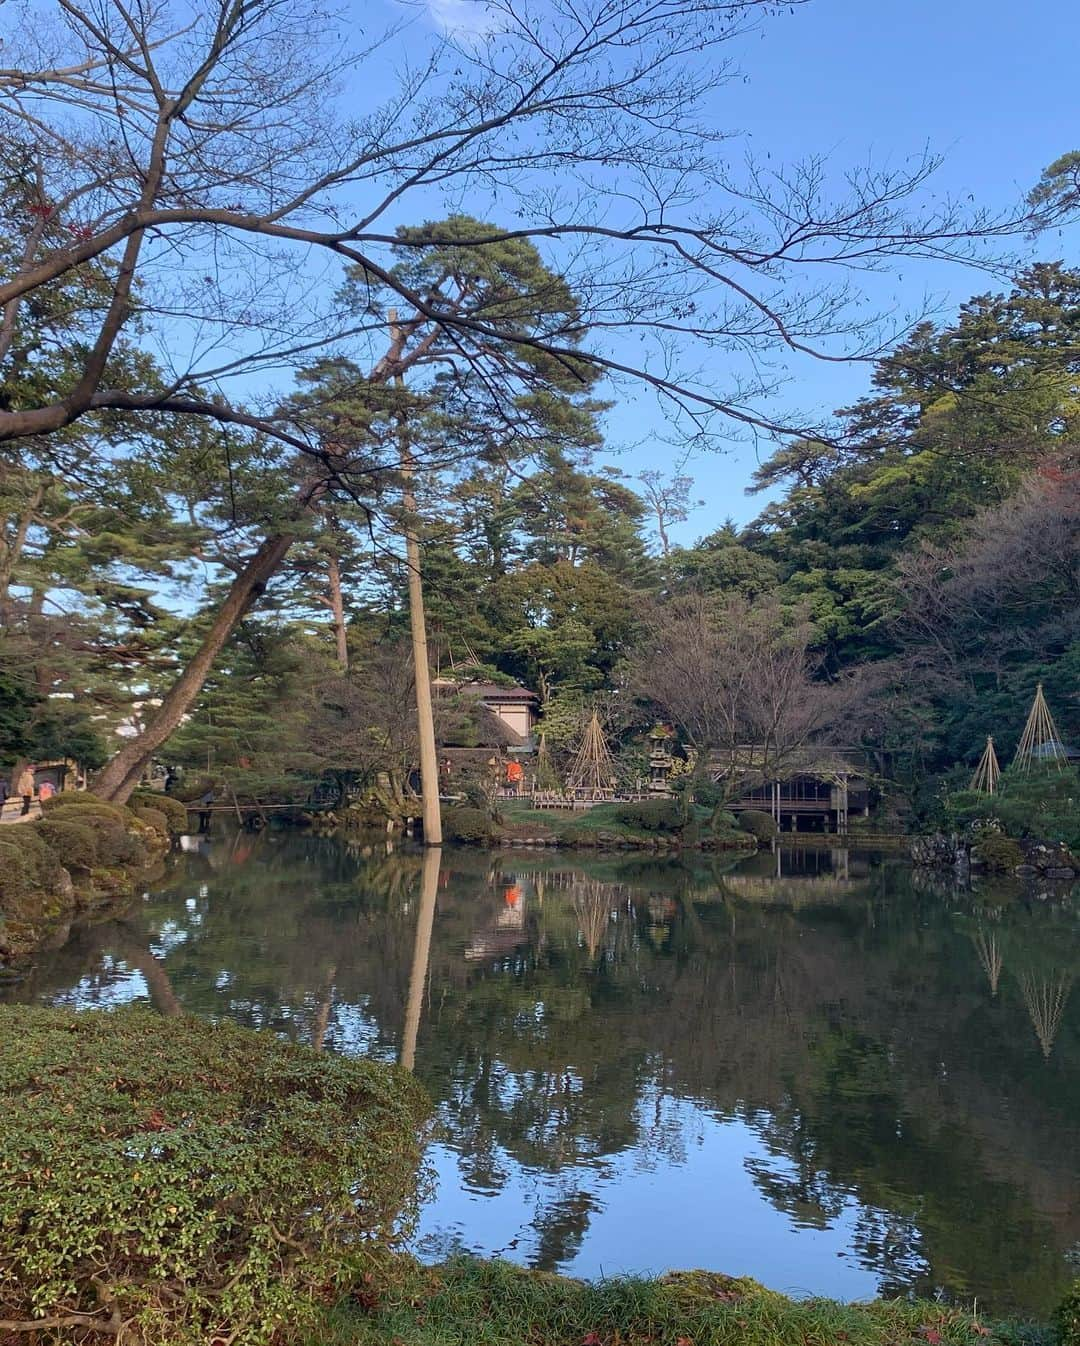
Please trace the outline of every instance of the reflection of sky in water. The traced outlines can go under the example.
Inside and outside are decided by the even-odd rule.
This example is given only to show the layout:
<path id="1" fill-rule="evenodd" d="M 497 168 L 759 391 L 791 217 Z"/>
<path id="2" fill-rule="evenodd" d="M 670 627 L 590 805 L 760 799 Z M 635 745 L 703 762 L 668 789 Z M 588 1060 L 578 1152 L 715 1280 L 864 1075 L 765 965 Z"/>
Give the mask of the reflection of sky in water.
<path id="1" fill-rule="evenodd" d="M 1011 906 L 991 928 L 1007 957 L 1000 988 L 989 989 L 982 950 L 987 918 L 914 894 L 906 871 L 866 869 L 857 892 L 817 855 L 806 879 L 775 880 L 773 856 L 754 856 L 734 874 L 691 881 L 671 866 L 613 883 L 559 862 L 451 855 L 440 874 L 429 949 L 418 958 L 419 865 L 408 858 L 352 864 L 332 842 L 270 837 L 239 867 L 226 847 L 191 858 L 172 886 L 119 922 L 78 934 L 66 950 L 42 955 L 18 996 L 83 1010 L 137 1001 L 239 1022 L 344 1054 L 393 1061 L 412 1032 L 418 1074 L 437 1098 L 439 1130 L 428 1155 L 438 1182 L 417 1234 L 418 1251 L 433 1259 L 459 1247 L 584 1276 L 696 1266 L 754 1276 L 779 1290 L 849 1299 L 919 1289 L 1026 1306 L 1079 1250 L 1075 1179 L 1078 994 L 1067 1000 L 1052 1058 L 1040 1050 L 1022 980 L 1037 973 L 1055 987 L 1077 927 L 1074 911 Z M 879 900 L 864 886 L 872 874 L 887 882 Z"/>
<path id="2" fill-rule="evenodd" d="M 99 972 L 85 976 L 67 990 L 53 994 L 47 999 L 52 1006 L 78 1010 L 82 1009 L 115 1007 L 148 998 L 148 987 L 142 973 L 128 968 L 124 962 L 105 955 L 102 959 Z"/>
<path id="3" fill-rule="evenodd" d="M 494 1157 L 501 1181 L 498 1186 L 469 1186 L 459 1154 L 444 1140 L 428 1151 L 439 1186 L 421 1218 L 416 1240 L 420 1254 L 437 1258 L 456 1248 L 533 1263 L 539 1260 L 545 1215 L 557 1221 L 569 1206 L 585 1213 L 587 1238 L 559 1268 L 569 1274 L 587 1277 L 701 1266 L 745 1275 L 768 1264 L 770 1288 L 798 1295 L 816 1294 L 848 1299 L 874 1296 L 879 1277 L 849 1256 L 856 1226 L 876 1217 L 850 1197 L 822 1228 L 811 1228 L 762 1200 L 750 1167 L 761 1164 L 776 1172 L 782 1165 L 744 1119 L 715 1117 L 691 1101 L 653 1097 L 639 1104 L 643 1141 L 631 1150 L 554 1174 L 522 1167 L 503 1152 Z"/>

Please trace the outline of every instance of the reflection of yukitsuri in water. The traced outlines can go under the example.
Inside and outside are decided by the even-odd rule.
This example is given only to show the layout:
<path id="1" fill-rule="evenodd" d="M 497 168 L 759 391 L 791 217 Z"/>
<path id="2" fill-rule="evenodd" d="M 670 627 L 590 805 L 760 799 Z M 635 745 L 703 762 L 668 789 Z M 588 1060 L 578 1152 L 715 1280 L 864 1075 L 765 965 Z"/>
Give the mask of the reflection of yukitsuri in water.
<path id="1" fill-rule="evenodd" d="M 616 897 L 611 884 L 587 878 L 578 878 L 572 888 L 574 910 L 577 917 L 580 933 L 590 960 L 595 961 L 602 942 L 610 925 L 611 914 Z"/>
<path id="2" fill-rule="evenodd" d="M 992 996 L 997 997 L 999 982 L 1003 966 L 1003 957 L 996 932 L 988 932 L 981 926 L 971 935 L 982 967 L 987 977 Z"/>
<path id="3" fill-rule="evenodd" d="M 1025 972 L 1019 977 L 1024 1000 L 1044 1056 L 1049 1059 L 1059 1030 L 1073 979 L 1072 974 L 1061 973 L 1055 976 L 1039 976 Z"/>

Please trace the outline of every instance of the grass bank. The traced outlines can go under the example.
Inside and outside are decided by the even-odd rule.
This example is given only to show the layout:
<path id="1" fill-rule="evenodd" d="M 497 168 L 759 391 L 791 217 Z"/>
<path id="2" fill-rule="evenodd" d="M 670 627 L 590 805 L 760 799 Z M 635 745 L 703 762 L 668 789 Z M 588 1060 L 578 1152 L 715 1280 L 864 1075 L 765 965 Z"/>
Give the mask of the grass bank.
<path id="1" fill-rule="evenodd" d="M 647 829 L 627 822 L 623 816 L 624 806 L 620 804 L 603 804 L 577 812 L 535 809 L 525 804 L 503 801 L 500 806 L 503 818 L 502 837 L 509 840 L 535 839 L 561 846 L 580 848 L 678 849 L 688 847 L 707 849 L 754 850 L 757 844 L 753 837 L 734 828 L 723 827 L 715 831 L 710 830 L 711 810 L 703 807 L 694 807 L 689 827 L 676 829 Z"/>
<path id="2" fill-rule="evenodd" d="M 525 1270 L 503 1262 L 461 1258 L 432 1269 L 402 1257 L 387 1263 L 387 1274 L 374 1274 L 352 1297 L 326 1312 L 317 1332 L 306 1339 L 305 1346 L 976 1346 L 1047 1346 L 1068 1339 L 1053 1327 L 988 1320 L 932 1302 L 894 1300 L 845 1305 L 822 1299 L 794 1301 L 751 1280 L 703 1272 L 676 1273 L 655 1279 L 619 1278 L 590 1283 Z"/>

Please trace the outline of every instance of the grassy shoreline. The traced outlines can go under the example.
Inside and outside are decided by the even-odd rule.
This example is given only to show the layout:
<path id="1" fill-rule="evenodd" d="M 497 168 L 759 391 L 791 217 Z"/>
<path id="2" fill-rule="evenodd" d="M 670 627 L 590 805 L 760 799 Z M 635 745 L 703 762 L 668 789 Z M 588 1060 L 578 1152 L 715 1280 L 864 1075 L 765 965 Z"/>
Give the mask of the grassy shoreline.
<path id="1" fill-rule="evenodd" d="M 528 1270 L 504 1262 L 462 1257 L 434 1267 L 425 1267 L 408 1257 L 389 1258 L 352 1296 L 326 1311 L 317 1331 L 306 1338 L 304 1346 L 974 1346 L 1054 1346 L 1071 1341 L 1048 1325 L 986 1319 L 967 1310 L 927 1301 L 886 1300 L 849 1304 L 818 1298 L 795 1301 L 752 1280 L 699 1271 L 648 1278 L 620 1277 L 590 1283 Z"/>

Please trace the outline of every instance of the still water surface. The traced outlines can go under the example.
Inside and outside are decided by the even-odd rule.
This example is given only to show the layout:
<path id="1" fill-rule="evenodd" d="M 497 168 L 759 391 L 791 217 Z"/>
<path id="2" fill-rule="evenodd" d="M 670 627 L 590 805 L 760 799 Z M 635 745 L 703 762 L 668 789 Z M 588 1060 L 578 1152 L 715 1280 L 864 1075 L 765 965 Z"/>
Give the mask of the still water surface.
<path id="1" fill-rule="evenodd" d="M 961 894 L 919 879 L 904 863 L 843 851 L 766 853 L 736 864 L 518 853 L 383 853 L 333 840 L 274 833 L 223 838 L 184 854 L 127 919 L 80 931 L 6 997 L 82 1008 L 148 999 L 162 1011 L 222 1016 L 338 1051 L 410 1063 L 436 1100 L 441 1128 L 429 1156 L 439 1181 L 418 1230 L 418 1251 L 432 1258 L 463 1248 L 584 1276 L 696 1266 L 755 1276 L 778 1290 L 850 1298 L 916 1292 L 978 1302 L 997 1310 L 1046 1313 L 1080 1269 L 1080 985 L 1080 895 L 1039 902 L 1004 888 Z"/>

